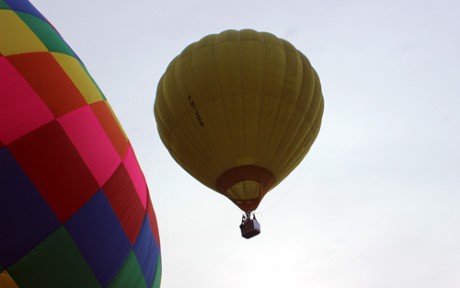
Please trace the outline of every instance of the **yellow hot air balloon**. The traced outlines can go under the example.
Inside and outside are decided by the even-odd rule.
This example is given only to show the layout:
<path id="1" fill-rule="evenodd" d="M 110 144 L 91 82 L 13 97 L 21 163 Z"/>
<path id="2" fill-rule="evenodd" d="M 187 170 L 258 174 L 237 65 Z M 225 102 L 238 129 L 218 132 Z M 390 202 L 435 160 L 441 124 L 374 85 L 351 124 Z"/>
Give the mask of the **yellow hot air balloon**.
<path id="1" fill-rule="evenodd" d="M 317 74 L 306 57 L 288 42 L 269 33 L 250 30 L 228 30 L 218 34 L 209 35 L 187 47 L 170 64 L 158 84 L 154 112 L 160 137 L 174 159 L 189 173 L 203 184 L 227 197 L 248 215 L 257 208 L 264 195 L 278 184 L 302 161 L 316 138 L 320 128 L 324 105 L 320 82 Z"/>

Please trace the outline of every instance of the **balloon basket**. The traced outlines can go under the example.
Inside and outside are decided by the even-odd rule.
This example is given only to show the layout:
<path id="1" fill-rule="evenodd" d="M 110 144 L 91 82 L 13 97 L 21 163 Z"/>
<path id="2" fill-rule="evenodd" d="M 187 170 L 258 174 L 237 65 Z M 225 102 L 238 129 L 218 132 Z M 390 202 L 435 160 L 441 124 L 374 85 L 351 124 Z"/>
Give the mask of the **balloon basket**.
<path id="1" fill-rule="evenodd" d="M 242 222 L 240 226 L 241 232 L 243 238 L 249 239 L 259 234 L 260 234 L 260 225 L 258 221 L 254 218 L 252 219 L 244 219 Z"/>

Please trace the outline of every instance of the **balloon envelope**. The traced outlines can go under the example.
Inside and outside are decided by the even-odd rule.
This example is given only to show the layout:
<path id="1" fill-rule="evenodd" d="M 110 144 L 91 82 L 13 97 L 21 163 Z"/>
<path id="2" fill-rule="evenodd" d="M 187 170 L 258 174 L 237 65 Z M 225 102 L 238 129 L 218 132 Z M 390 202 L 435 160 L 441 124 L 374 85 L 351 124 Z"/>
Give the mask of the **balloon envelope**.
<path id="1" fill-rule="evenodd" d="M 182 167 L 203 184 L 227 197 L 244 211 L 254 211 L 266 193 L 282 181 L 304 158 L 316 138 L 320 128 L 324 105 L 319 78 L 306 57 L 288 42 L 268 33 L 251 30 L 230 30 L 217 34 L 212 34 L 190 45 L 171 62 L 158 85 L 154 111 L 160 137 L 172 156 Z"/>
<path id="2" fill-rule="evenodd" d="M 0 287 L 159 287 L 161 276 L 160 245 L 156 219 L 146 183 L 132 148 L 104 96 L 88 73 L 84 65 L 51 25 L 27 0 L 0 0 L 0 224 Z"/>

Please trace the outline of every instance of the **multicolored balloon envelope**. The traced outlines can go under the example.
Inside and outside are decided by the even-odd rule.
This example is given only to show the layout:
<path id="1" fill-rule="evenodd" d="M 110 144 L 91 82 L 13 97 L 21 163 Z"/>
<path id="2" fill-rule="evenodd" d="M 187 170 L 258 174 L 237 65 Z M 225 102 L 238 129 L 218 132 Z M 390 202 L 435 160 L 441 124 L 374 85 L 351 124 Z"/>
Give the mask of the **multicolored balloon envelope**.
<path id="1" fill-rule="evenodd" d="M 131 146 L 106 100 L 80 60 L 47 20 L 26 0 L 0 0 L 0 287 L 79 287 L 159 287 L 161 276 L 160 245 L 156 220 L 144 177 Z"/>

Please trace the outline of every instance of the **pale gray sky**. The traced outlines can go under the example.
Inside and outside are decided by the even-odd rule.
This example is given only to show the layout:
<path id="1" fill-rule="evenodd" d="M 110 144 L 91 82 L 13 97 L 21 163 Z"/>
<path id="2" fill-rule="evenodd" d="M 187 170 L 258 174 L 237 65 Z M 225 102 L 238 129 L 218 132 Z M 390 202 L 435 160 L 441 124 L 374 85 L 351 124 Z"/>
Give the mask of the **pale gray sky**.
<path id="1" fill-rule="evenodd" d="M 460 55 L 460 4 L 457 0 L 321 1 L 286 0 L 282 1 L 218 1 L 88 0 L 72 1 L 32 0 L 38 9 L 50 20 L 80 57 L 110 102 L 133 145 L 148 182 L 159 223 L 163 262 L 163 287 L 242 288 L 308 287 L 313 288 L 460 288 L 460 81 Z M 295 172 L 265 198 L 257 214 L 262 226 L 262 234 L 250 240 L 242 239 L 238 227 L 242 213 L 230 201 L 198 183 L 175 163 L 159 139 L 152 111 L 157 83 L 170 61 L 189 44 L 208 34 L 230 29 L 251 28 L 272 33 L 289 41 L 309 58 L 321 78 L 326 106 L 322 129 L 308 156 Z"/>

